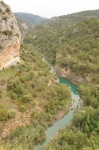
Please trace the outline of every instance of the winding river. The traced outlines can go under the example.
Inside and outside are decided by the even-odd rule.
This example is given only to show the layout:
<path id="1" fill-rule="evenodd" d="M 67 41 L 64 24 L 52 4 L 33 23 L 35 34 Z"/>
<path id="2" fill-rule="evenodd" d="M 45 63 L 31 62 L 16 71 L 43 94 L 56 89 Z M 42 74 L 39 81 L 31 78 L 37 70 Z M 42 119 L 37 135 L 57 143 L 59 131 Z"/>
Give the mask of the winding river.
<path id="1" fill-rule="evenodd" d="M 72 104 L 72 105 L 68 113 L 62 118 L 54 123 L 54 125 L 53 125 L 46 130 L 45 135 L 46 133 L 46 138 L 42 145 L 37 145 L 35 148 L 35 150 L 43 150 L 44 148 L 50 141 L 59 130 L 60 129 L 64 128 L 65 126 L 66 125 L 70 123 L 73 117 L 73 116 L 75 109 L 80 107 L 80 94 L 77 88 L 77 85 L 76 85 L 69 81 L 63 78 L 59 77 L 59 82 L 65 84 L 69 85 L 71 88 Z"/>

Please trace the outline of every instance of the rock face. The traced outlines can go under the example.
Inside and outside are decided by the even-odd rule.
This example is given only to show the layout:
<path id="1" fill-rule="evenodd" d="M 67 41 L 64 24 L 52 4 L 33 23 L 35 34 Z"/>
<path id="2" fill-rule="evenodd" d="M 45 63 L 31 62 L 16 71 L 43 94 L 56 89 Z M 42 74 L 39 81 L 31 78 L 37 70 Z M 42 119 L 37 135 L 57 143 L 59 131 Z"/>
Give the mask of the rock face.
<path id="1" fill-rule="evenodd" d="M 20 20 L 16 18 L 17 20 L 18 25 L 21 33 L 21 38 L 22 42 L 24 38 L 25 37 L 29 30 L 30 29 L 32 28 L 27 24 L 21 20 Z"/>
<path id="2" fill-rule="evenodd" d="M 18 61 L 19 63 L 19 53 L 21 40 L 21 36 L 18 25 L 17 24 L 16 18 L 15 18 L 10 9 L 8 5 L 7 5 L 2 1 L 0 1 L 0 70 L 9 66 L 17 64 Z"/>
<path id="3" fill-rule="evenodd" d="M 81 77 L 76 75 L 75 73 L 71 72 L 71 70 L 69 69 L 65 70 L 65 68 L 62 68 L 58 66 L 55 66 L 54 69 L 57 75 L 57 76 L 65 78 L 76 84 L 83 83 L 81 82 L 86 82 L 87 80 Z"/>

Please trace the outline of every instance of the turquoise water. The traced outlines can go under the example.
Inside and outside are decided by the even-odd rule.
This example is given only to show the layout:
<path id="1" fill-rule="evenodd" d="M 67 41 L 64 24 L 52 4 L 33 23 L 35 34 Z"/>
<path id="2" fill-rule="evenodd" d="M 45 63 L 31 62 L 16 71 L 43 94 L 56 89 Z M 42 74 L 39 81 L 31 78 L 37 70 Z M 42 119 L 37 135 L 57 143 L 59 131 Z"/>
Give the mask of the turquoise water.
<path id="1" fill-rule="evenodd" d="M 44 148 L 50 141 L 55 135 L 59 130 L 60 129 L 64 128 L 65 126 L 69 124 L 72 120 L 74 112 L 77 107 L 78 105 L 79 107 L 79 104 L 80 94 L 78 90 L 77 85 L 76 85 L 69 81 L 64 78 L 60 77 L 59 80 L 60 83 L 63 83 L 68 85 L 72 88 L 71 89 L 72 105 L 68 113 L 62 118 L 54 123 L 54 125 L 48 128 L 45 133 L 46 134 L 46 138 L 43 144 L 41 145 L 37 145 L 35 148 L 35 150 L 43 150 Z M 73 109 L 73 110 L 71 109 L 72 107 Z"/>
<path id="2" fill-rule="evenodd" d="M 75 94 L 79 95 L 80 94 L 78 90 L 78 86 L 75 84 L 74 84 L 68 80 L 64 78 L 60 77 L 59 78 L 60 83 L 64 83 L 70 86 L 71 87 L 71 91 Z"/>

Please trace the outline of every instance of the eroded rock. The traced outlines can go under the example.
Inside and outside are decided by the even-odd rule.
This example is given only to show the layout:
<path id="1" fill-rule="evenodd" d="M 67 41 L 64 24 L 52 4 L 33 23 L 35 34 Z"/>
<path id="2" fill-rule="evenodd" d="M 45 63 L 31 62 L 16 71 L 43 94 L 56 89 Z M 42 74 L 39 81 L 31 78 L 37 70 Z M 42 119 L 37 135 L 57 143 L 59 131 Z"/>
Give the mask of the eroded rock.
<path id="1" fill-rule="evenodd" d="M 7 67 L 12 65 L 16 65 L 19 60 L 19 54 L 21 39 L 21 34 L 19 30 L 15 16 L 13 15 L 9 6 L 7 5 L 2 1 L 0 1 L 0 70 Z"/>

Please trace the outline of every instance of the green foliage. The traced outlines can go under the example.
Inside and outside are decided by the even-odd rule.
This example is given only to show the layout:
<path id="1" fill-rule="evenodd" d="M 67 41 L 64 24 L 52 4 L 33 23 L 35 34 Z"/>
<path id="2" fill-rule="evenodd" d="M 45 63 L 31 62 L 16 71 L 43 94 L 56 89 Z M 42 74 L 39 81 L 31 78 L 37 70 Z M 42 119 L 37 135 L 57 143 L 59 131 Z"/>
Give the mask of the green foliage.
<path id="1" fill-rule="evenodd" d="M 7 20 L 7 16 L 2 16 L 2 20 Z"/>
<path id="2" fill-rule="evenodd" d="M 2 91 L 0 89 L 0 99 L 2 96 Z"/>
<path id="3" fill-rule="evenodd" d="M 62 130 L 60 130 L 60 131 L 52 141 L 46 146 L 45 150 L 51 150 L 49 149 L 60 150 L 66 150 L 64 149 L 68 150 L 66 149 L 71 150 L 84 150 L 84 149 L 86 150 L 88 147 L 88 150 L 96 150 L 98 148 L 99 144 L 99 139 L 97 135 L 95 136 L 94 137 L 92 133 L 90 136 L 88 136 L 77 129 L 78 128 L 72 127 L 66 127 Z"/>
<path id="4" fill-rule="evenodd" d="M 3 33 L 3 34 L 10 37 L 12 35 L 12 31 L 8 30 L 5 30 L 1 32 Z"/>
<path id="5" fill-rule="evenodd" d="M 45 19 L 39 16 L 27 13 L 15 13 L 13 14 L 17 17 L 16 18 L 25 22 L 30 26 L 36 25 L 40 23 Z"/>
<path id="6" fill-rule="evenodd" d="M 32 150 L 34 147 L 38 142 L 42 142 L 44 139 L 45 138 L 44 129 L 42 126 L 38 125 L 36 128 L 36 130 L 33 126 L 30 125 L 26 126 L 25 127 L 23 126 L 18 128 L 14 131 L 12 132 L 8 140 L 10 143 L 10 144 L 9 146 L 7 142 L 7 149 L 9 150 L 13 149 L 18 150 L 21 148 L 22 150 L 27 149 Z"/>
<path id="7" fill-rule="evenodd" d="M 16 112 L 15 114 L 15 110 L 11 109 L 10 108 L 8 116 L 10 118 L 8 119 L 15 118 Z"/>
<path id="8" fill-rule="evenodd" d="M 8 7 L 6 7 L 6 12 L 9 13 L 10 12 L 10 8 Z"/>
<path id="9" fill-rule="evenodd" d="M 0 2 L 4 7 L 8 7 L 7 6 L 3 1 L 0 1 Z"/>
<path id="10" fill-rule="evenodd" d="M 98 49 L 97 44 L 95 44 L 94 43 L 95 39 L 96 41 L 95 43 L 99 42 L 98 41 L 98 26 L 99 23 L 96 18 L 96 22 L 95 19 L 92 19 L 93 17 L 98 18 L 99 16 L 98 10 L 94 11 L 86 11 L 65 16 L 58 17 L 56 18 L 52 18 L 52 20 L 48 21 L 47 24 L 44 24 L 37 26 L 31 31 L 29 33 L 26 37 L 24 42 L 31 43 L 35 46 L 35 48 L 44 54 L 48 61 L 49 61 L 53 64 L 58 63 L 60 66 L 67 67 L 69 66 L 69 63 L 73 60 L 67 58 L 66 56 L 67 55 L 73 56 L 75 53 L 75 55 L 79 53 L 79 50 L 83 48 L 84 49 L 91 51 L 91 47 L 88 45 L 92 44 L 98 51 Z M 81 58 L 77 57 L 77 60 L 75 65 L 77 65 L 79 64 L 78 61 L 82 60 L 81 66 L 82 68 L 83 61 Z M 77 23 L 81 21 L 87 20 L 90 15 L 91 20 L 90 18 L 89 21 L 81 22 L 83 23 Z M 58 60 L 57 57 L 56 57 L 58 53 L 61 54 L 59 53 L 63 54 L 59 56 L 61 56 Z M 64 54 L 67 50 L 67 54 L 65 55 Z M 81 52 L 81 56 L 85 55 L 82 53 Z M 67 59 L 66 64 L 65 62 L 65 58 Z M 64 58 L 64 62 L 61 62 L 63 60 Z M 74 70 L 77 67 L 75 66 Z M 75 58 L 74 56 L 73 61 Z M 77 30 L 77 31 L 74 30 L 78 29 Z M 88 55 L 87 54 L 87 53 L 84 54 Z M 71 65 L 70 68 L 72 65 L 71 63 Z"/>
<path id="11" fill-rule="evenodd" d="M 0 104 L 0 121 L 4 121 L 7 120 L 9 115 L 8 110 L 3 106 L 5 105 Z"/>
<path id="12" fill-rule="evenodd" d="M 0 12 L 1 14 L 2 10 L 0 7 Z"/>
<path id="13" fill-rule="evenodd" d="M 28 112 L 33 114 L 30 115 L 30 120 L 31 128 L 30 125 L 24 128 L 24 129 L 17 127 L 19 128 L 15 130 L 15 135 L 10 134 L 5 140 L 2 141 L 6 142 L 5 146 L 11 150 L 13 147 L 17 150 L 26 148 L 29 149 L 33 149 L 34 145 L 39 143 L 43 141 L 45 137 L 45 128 L 50 125 L 56 120 L 56 114 L 63 110 L 64 114 L 68 111 L 66 108 L 69 107 L 71 100 L 70 89 L 66 85 L 55 83 L 54 80 L 56 79 L 56 75 L 50 73 L 50 67 L 47 63 L 42 61 L 42 57 L 34 50 L 31 44 L 23 44 L 21 47 L 20 56 L 22 60 L 20 64 L 19 64 L 13 68 L 7 69 L 1 71 L 1 77 L 2 81 L 0 81 L 0 86 L 2 83 L 1 90 L 5 88 L 5 91 L 3 91 L 2 98 L 2 102 L 6 101 L 5 104 L 8 108 L 13 107 L 17 109 L 16 114 L 19 110 L 20 112 L 20 116 L 23 115 Z M 15 116 L 12 109 L 12 112 L 8 111 L 8 119 L 12 118 L 12 121 Z M 6 100 L 5 100 L 6 94 L 8 101 Z M 31 130 L 33 126 L 33 128 L 35 131 Z M 32 132 L 34 134 L 28 135 Z M 26 136 L 24 136 L 24 133 L 26 133 Z M 17 118 L 17 113 L 16 116 Z"/>
<path id="14" fill-rule="evenodd" d="M 32 99 L 32 98 L 31 94 L 26 94 L 28 95 L 24 95 L 22 98 L 22 101 L 25 103 L 31 101 Z"/>
<path id="15" fill-rule="evenodd" d="M 77 75 L 89 80 L 86 80 L 91 82 L 89 83 L 80 85 L 79 89 L 81 93 L 81 97 L 83 100 L 84 108 L 78 112 L 75 113 L 72 124 L 68 129 L 63 129 L 51 142 L 46 148 L 46 150 L 50 149 L 59 150 L 63 149 L 74 150 L 93 149 L 98 149 L 99 145 L 99 134 L 98 136 L 99 128 L 99 115 L 98 117 L 99 111 L 98 112 L 99 106 L 99 53 L 99 34 L 98 36 L 99 30 L 99 23 L 98 19 L 92 17 L 94 16 L 99 18 L 97 11 L 90 12 L 83 12 L 61 17 L 57 18 L 53 18 L 53 20 L 49 22 L 45 25 L 45 24 L 40 25 L 36 27 L 29 33 L 25 39 L 25 42 L 33 44 L 38 51 L 42 53 L 47 59 L 49 61 L 53 64 L 67 70 L 68 68 Z M 49 115 L 41 115 L 48 120 L 52 120 L 52 116 L 57 109 L 57 106 L 60 110 L 62 104 L 64 105 L 64 100 L 61 99 L 65 96 L 61 98 L 60 94 L 57 101 L 53 98 L 57 95 L 53 88 L 51 88 L 51 99 L 48 105 L 47 105 L 45 110 Z M 38 112 L 36 113 L 33 112 L 33 116 L 32 116 L 35 120 L 35 124 L 38 124 L 38 120 L 36 123 L 36 115 L 43 125 L 42 118 Z M 62 103 L 58 106 L 59 102 L 59 98 Z M 87 15 L 90 16 L 90 19 L 87 18 Z M 35 38 L 33 38 L 34 36 L 35 34 Z M 62 95 L 64 95 L 63 91 Z M 61 93 L 61 89 L 60 92 Z"/>
<path id="16" fill-rule="evenodd" d="M 0 49 L 2 49 L 2 45 L 0 45 Z"/>
<path id="17" fill-rule="evenodd" d="M 75 126 L 81 128 L 84 133 L 88 133 L 88 134 L 94 131 L 97 132 L 98 130 L 98 118 L 99 120 L 98 115 L 98 111 L 92 107 L 87 107 L 79 111 L 79 114 L 75 114 L 74 116 L 73 123 Z"/>
<path id="18" fill-rule="evenodd" d="M 25 112 L 26 111 L 26 107 L 23 105 L 22 104 L 19 108 L 20 113 L 21 112 Z"/>
<path id="19" fill-rule="evenodd" d="M 83 100 L 84 106 L 79 112 L 75 112 L 73 120 L 71 125 L 59 131 L 55 138 L 49 143 L 45 149 L 48 150 L 54 149 L 55 150 L 60 150 L 64 149 L 71 150 L 82 150 L 91 149 L 95 150 L 99 148 L 99 110 L 99 62 L 99 34 L 98 36 L 99 28 L 99 21 L 93 18 L 83 21 L 87 16 L 86 11 L 79 14 L 78 13 L 70 15 L 57 18 L 53 18 L 53 21 L 48 22 L 46 25 L 40 25 L 35 28 L 29 33 L 25 39 L 25 43 L 21 47 L 20 55 L 23 62 L 13 69 L 8 70 L 8 74 L 1 71 L 0 75 L 3 80 L 3 78 L 7 79 L 2 83 L 0 80 L 1 88 L 6 90 L 2 92 L 6 95 L 2 95 L 3 100 L 7 94 L 11 102 L 15 102 L 13 103 L 18 106 L 20 113 L 27 110 L 31 111 L 30 125 L 18 128 L 14 131 L 4 140 L 6 145 L 7 149 L 11 150 L 28 149 L 32 150 L 36 144 L 40 143 L 44 140 L 45 136 L 44 132 L 46 127 L 53 124 L 55 120 L 57 114 L 61 111 L 66 111 L 66 106 L 70 104 L 71 97 L 70 96 L 70 89 L 66 85 L 54 83 L 54 78 L 55 76 L 51 74 L 49 70 L 50 66 L 43 62 L 42 59 L 37 52 L 42 52 L 41 55 L 45 57 L 53 64 L 55 64 L 67 70 L 68 68 L 77 75 L 79 75 L 85 78 L 91 76 L 90 83 L 80 85 L 79 89 Z M 1 121 L 11 118 L 15 117 L 13 113 L 9 113 L 6 108 L 3 107 L 0 109 L 1 113 Z M 93 15 L 89 12 L 87 12 L 89 16 Z M 5 87 L 7 83 L 7 91 Z M 76 23 L 80 21 L 84 22 Z M 34 44 L 35 50 L 33 47 Z"/>

